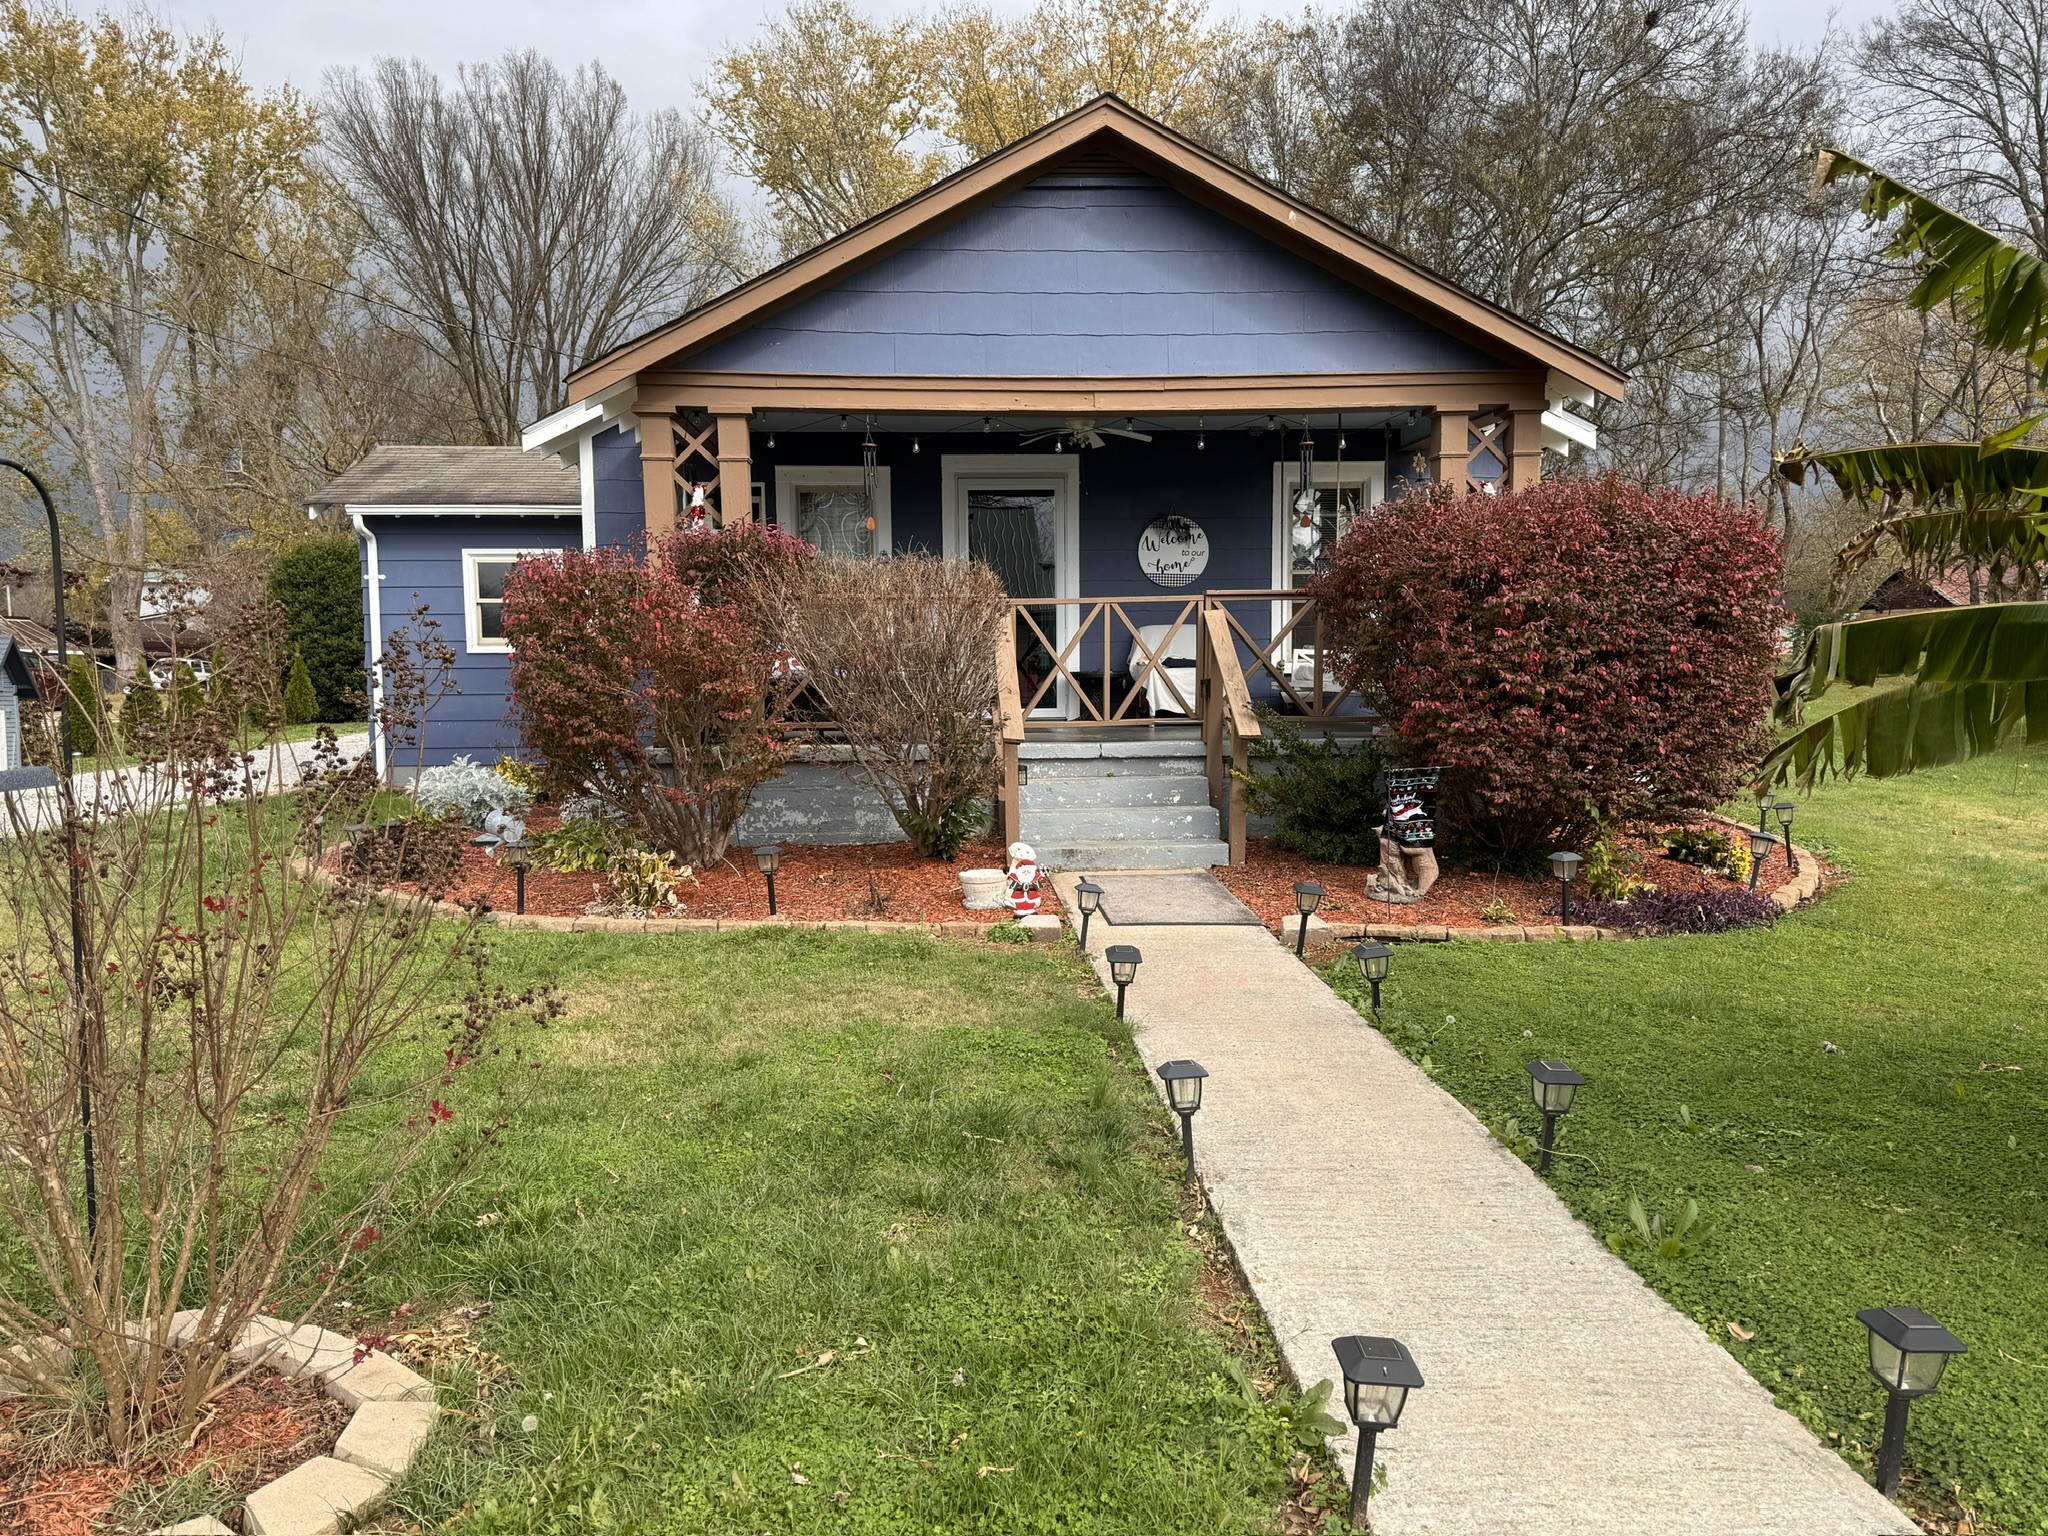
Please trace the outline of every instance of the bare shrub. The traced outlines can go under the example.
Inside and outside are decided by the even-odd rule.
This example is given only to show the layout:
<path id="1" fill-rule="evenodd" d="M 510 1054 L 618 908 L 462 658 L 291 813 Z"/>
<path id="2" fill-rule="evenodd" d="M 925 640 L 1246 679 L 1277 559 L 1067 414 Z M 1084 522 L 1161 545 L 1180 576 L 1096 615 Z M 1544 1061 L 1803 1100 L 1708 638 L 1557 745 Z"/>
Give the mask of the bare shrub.
<path id="1" fill-rule="evenodd" d="M 411 1221 L 430 1211 L 500 1131 L 525 1075 L 516 1025 L 545 1022 L 556 1006 L 547 992 L 510 993 L 492 982 L 477 920 L 433 922 L 431 894 L 383 891 L 358 872 L 318 880 L 313 856 L 347 824 L 373 820 L 382 790 L 366 766 L 342 763 L 327 732 L 303 775 L 292 775 L 280 745 L 276 611 L 221 577 L 206 600 L 222 686 L 164 690 L 145 756 L 86 791 L 7 795 L 0 855 L 0 1370 L 0 1385 L 71 1405 L 100 1453 L 131 1462 L 198 1425 L 211 1401 L 261 1363 L 268 1335 L 249 1326 L 258 1313 L 304 1321 Z M 443 684 L 431 642 L 398 649 L 428 663 L 395 684 L 387 672 L 382 709 L 395 734 L 415 739 L 422 706 Z"/>
<path id="2" fill-rule="evenodd" d="M 1008 602 L 997 575 L 985 565 L 913 554 L 880 561 L 823 558 L 814 565 L 796 610 L 794 650 L 854 751 L 846 772 L 871 783 L 920 854 L 949 858 L 986 823 L 982 804 L 997 782 L 993 719 L 997 701 L 995 647 Z"/>

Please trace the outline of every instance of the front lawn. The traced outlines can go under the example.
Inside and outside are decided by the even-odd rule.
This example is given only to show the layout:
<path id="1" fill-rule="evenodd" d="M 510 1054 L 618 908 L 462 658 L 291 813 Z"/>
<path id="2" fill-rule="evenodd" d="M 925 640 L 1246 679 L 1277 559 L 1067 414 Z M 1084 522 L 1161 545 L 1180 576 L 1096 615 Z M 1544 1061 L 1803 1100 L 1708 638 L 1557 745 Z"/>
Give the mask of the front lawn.
<path id="1" fill-rule="evenodd" d="M 426 1528 L 473 1532 L 1223 1532 L 1273 1529 L 1297 1458 L 1284 1412 L 1258 1398 L 1275 1367 L 1254 1312 L 1230 1292 L 1177 1188 L 1177 1144 L 1120 1024 L 1074 955 L 917 939 L 764 929 L 739 936 L 645 939 L 507 933 L 498 944 L 506 980 L 558 976 L 569 1003 L 537 1091 L 481 1182 L 459 1194 L 432 1228 L 387 1255 L 341 1314 L 388 1332 L 488 1302 L 474 1336 L 505 1368 L 468 1420 L 446 1427 L 397 1495 L 398 1511 Z"/>
<path id="2" fill-rule="evenodd" d="M 1849 872 L 1842 887 L 1772 930 L 1633 943 L 1404 945 L 1395 957 L 1387 1032 L 1496 1129 L 1534 1126 L 1523 1062 L 1562 1057 L 1591 1079 L 1560 1132 L 1555 1188 L 1597 1233 L 1615 1238 L 1645 1278 L 1731 1350 L 1782 1402 L 1865 1470 L 1873 1458 L 1883 1398 L 1868 1376 L 1859 1308 L 1905 1302 L 1925 1306 L 1971 1345 L 1938 1395 L 1913 1411 L 1905 1494 L 1924 1511 L 1976 1510 L 1980 1531 L 2048 1532 L 2048 960 L 2048 753 L 2029 750 L 1895 781 L 1829 786 L 1801 808 L 1794 835 Z M 1631 1196 L 1669 1221 L 1696 1199 L 1705 1220 L 1695 1251 L 1667 1260 L 1629 1239 Z M 1335 966 L 1330 975 L 1352 997 L 1362 992 Z"/>

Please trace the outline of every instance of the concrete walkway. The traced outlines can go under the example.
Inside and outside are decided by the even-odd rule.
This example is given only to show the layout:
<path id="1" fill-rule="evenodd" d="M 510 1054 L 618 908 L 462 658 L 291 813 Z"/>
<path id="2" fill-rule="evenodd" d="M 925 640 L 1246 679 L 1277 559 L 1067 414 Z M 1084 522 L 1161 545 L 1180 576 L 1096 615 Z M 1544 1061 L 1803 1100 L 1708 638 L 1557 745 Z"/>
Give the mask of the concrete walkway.
<path id="1" fill-rule="evenodd" d="M 118 814 L 131 805 L 148 772 L 132 766 L 76 773 L 72 778 L 73 791 L 86 819 L 100 814 Z M 260 784 L 276 768 L 284 785 L 297 785 L 303 769 L 314 761 L 315 741 L 279 742 L 260 751 L 253 772 Z M 26 828 L 33 830 L 61 825 L 62 811 L 60 791 L 56 788 L 18 793 L 8 796 Z M 371 744 L 367 728 L 337 734 L 336 747 L 344 764 L 369 753 Z M 12 836 L 16 825 L 13 816 L 0 811 L 0 836 Z"/>
<path id="2" fill-rule="evenodd" d="M 1511 1153 L 1264 930 L 1248 927 L 1115 927 L 1096 919 L 1089 944 L 1098 973 L 1108 943 L 1136 943 L 1145 958 L 1127 1005 L 1145 1064 L 1191 1056 L 1210 1072 L 1194 1128 L 1196 1156 L 1212 1203 L 1297 1380 L 1338 1379 L 1329 1341 L 1345 1333 L 1386 1334 L 1408 1343 L 1427 1382 L 1379 1446 L 1389 1479 L 1371 1507 L 1380 1536 L 1874 1536 L 1918 1529 L 1787 1413 L 1720 1346 L 1648 1288 Z M 1053 877 L 1071 912 L 1074 875 Z M 1347 1473 L 1355 1445 L 1340 1447 Z"/>

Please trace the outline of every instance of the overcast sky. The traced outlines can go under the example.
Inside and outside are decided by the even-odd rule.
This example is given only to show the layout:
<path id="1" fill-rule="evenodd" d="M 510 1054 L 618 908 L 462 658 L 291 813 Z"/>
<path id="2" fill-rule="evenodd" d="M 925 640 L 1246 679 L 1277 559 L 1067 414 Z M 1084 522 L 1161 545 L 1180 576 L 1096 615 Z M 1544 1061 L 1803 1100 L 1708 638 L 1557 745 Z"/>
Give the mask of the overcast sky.
<path id="1" fill-rule="evenodd" d="M 162 10 L 187 30 L 216 24 L 241 52 L 247 72 L 260 83 L 288 82 L 315 91 L 326 67 L 363 64 L 382 54 L 415 55 L 440 71 L 517 46 L 536 46 L 566 66 L 596 58 L 625 85 L 635 108 L 694 105 L 692 88 L 711 56 L 727 43 L 748 37 L 772 8 L 765 0 L 346 0 L 158 0 Z M 1882 0 L 1749 0 L 1758 39 L 1807 44 L 1820 38 L 1831 14 L 1852 27 L 1883 9 Z M 1217 12 L 1298 12 L 1299 0 L 1215 0 Z M 919 8 L 883 0 L 883 9 Z"/>

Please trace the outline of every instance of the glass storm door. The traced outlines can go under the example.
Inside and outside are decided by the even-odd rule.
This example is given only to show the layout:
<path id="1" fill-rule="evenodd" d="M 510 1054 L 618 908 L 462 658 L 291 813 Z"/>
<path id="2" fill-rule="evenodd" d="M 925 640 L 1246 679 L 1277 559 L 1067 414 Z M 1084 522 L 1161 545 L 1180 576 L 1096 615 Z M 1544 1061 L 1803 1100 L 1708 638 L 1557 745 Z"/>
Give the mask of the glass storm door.
<path id="1" fill-rule="evenodd" d="M 1063 644 L 1061 610 L 1051 602 L 1035 603 L 1033 599 L 1053 599 L 1058 593 L 1058 493 L 1051 489 L 1020 488 L 992 484 L 963 486 L 967 556 L 993 567 L 1010 597 L 1028 602 L 1027 611 L 1043 634 Z M 1017 664 L 1022 698 L 1029 701 L 1053 669 L 1054 655 L 1021 619 L 1017 625 Z M 1048 694 L 1037 713 L 1056 714 L 1054 695 Z"/>

